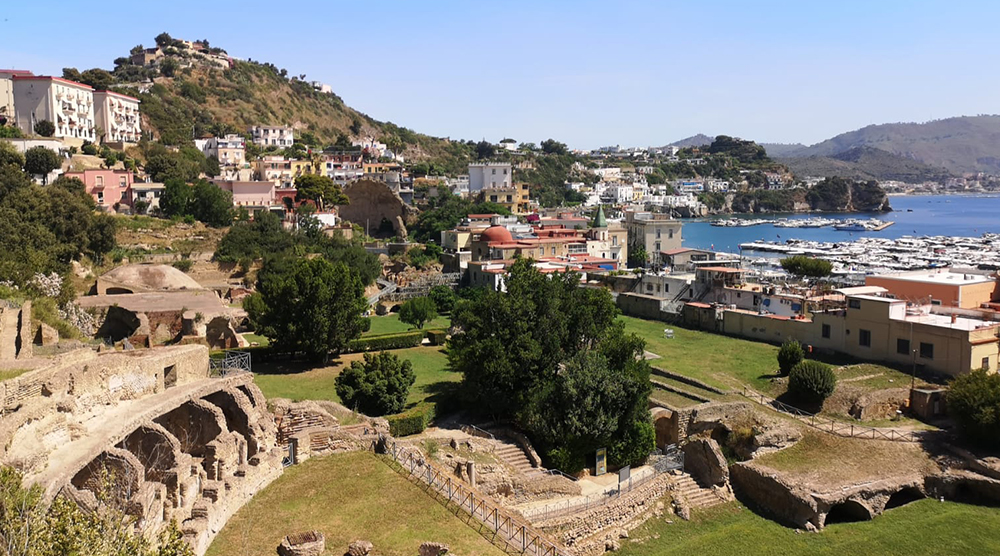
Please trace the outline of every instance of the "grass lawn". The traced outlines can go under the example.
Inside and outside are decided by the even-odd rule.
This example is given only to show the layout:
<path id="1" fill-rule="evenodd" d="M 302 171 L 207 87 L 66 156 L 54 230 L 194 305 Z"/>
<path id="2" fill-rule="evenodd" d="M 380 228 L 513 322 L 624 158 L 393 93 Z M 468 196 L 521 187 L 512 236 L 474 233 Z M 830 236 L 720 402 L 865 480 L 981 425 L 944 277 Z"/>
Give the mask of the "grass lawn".
<path id="1" fill-rule="evenodd" d="M 650 361 L 652 365 L 692 377 L 718 388 L 740 390 L 744 384 L 762 393 L 774 396 L 782 394 L 786 387 L 783 382 L 775 380 L 778 376 L 777 355 L 778 347 L 770 344 L 737 338 L 704 331 L 687 329 L 657 321 L 652 321 L 623 316 L 627 331 L 635 333 L 647 342 L 647 349 L 663 358 Z M 879 376 L 853 383 L 874 390 L 892 387 L 909 386 L 910 374 L 880 365 L 867 363 L 862 365 L 853 365 L 838 372 L 838 379 L 846 379 L 870 375 Z M 839 366 L 855 362 L 843 359 L 823 357 L 822 361 Z M 664 328 L 674 329 L 674 338 L 668 339 L 664 337 Z"/>
<path id="2" fill-rule="evenodd" d="M 267 398 L 276 397 L 288 398 L 295 401 L 308 400 L 329 400 L 341 402 L 335 391 L 335 379 L 342 369 L 353 361 L 364 359 L 362 353 L 343 355 L 328 366 L 315 367 L 307 363 L 296 361 L 271 361 L 254 364 L 255 381 Z M 400 358 L 410 360 L 417 379 L 410 390 L 407 401 L 409 407 L 421 402 L 440 392 L 443 386 L 461 381 L 461 374 L 448 370 L 447 356 L 441 348 L 428 346 L 391 351 Z"/>
<path id="3" fill-rule="evenodd" d="M 29 371 L 31 369 L 0 369 L 0 382 L 10 379 L 15 378 Z"/>
<path id="4" fill-rule="evenodd" d="M 311 459 L 286 470 L 282 476 L 258 494 L 227 523 L 206 553 L 210 556 L 272 556 L 284 535 L 316 529 L 326 535 L 326 554 L 343 554 L 350 542 L 361 539 L 374 543 L 374 553 L 386 556 L 413 556 L 422 542 L 432 541 L 447 544 L 453 553 L 465 556 L 503 556 L 502 552 L 451 512 L 368 452 L 356 452 Z"/>
<path id="5" fill-rule="evenodd" d="M 260 347 L 266 347 L 270 345 L 270 340 L 265 336 L 249 333 L 243 334 L 243 336 L 246 341 L 250 343 L 256 342 Z"/>
<path id="6" fill-rule="evenodd" d="M 716 556 L 892 556 L 896 555 L 921 556 L 966 556 L 1000 554 L 1000 509 L 924 499 L 887 512 L 871 521 L 854 523 L 832 524 L 819 533 L 807 533 L 784 527 L 757 515 L 737 502 L 694 513 L 691 522 L 685 522 L 673 517 L 674 523 L 668 524 L 662 519 L 651 520 L 631 534 L 632 541 L 624 541 L 619 556 L 662 556 L 702 554 Z"/>
<path id="7" fill-rule="evenodd" d="M 384 316 L 373 316 L 369 318 L 371 322 L 370 330 L 362 335 L 367 336 L 407 332 L 416 328 L 400 321 L 398 314 L 391 314 Z M 424 325 L 423 329 L 437 329 L 448 328 L 450 325 L 450 316 L 439 316 Z"/>

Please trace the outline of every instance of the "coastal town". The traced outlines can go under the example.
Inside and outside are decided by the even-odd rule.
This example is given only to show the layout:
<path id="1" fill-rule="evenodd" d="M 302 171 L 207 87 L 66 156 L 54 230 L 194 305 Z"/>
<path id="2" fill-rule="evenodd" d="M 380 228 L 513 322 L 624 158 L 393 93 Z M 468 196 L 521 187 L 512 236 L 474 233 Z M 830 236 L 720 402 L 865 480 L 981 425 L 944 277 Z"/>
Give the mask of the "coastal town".
<path id="1" fill-rule="evenodd" d="M 614 552 L 632 556 L 690 553 L 747 554 L 987 554 L 1000 549 L 1000 436 L 1000 228 L 982 228 L 976 236 L 927 233 L 914 220 L 941 208 L 893 209 L 900 195 L 973 195 L 995 204 L 1000 172 L 939 167 L 897 154 L 794 154 L 806 146 L 768 145 L 724 134 L 655 147 L 571 148 L 561 141 L 465 140 L 428 136 L 350 109 L 328 84 L 267 63 L 233 56 L 207 39 L 186 40 L 163 33 L 114 60 L 114 70 L 64 68 L 59 76 L 35 67 L 0 69 L 0 533 L 2 555 L 190 556 L 375 554 L 585 556 Z M 721 235 L 707 248 L 690 240 L 695 225 Z M 736 234 L 748 229 L 782 233 L 748 242 Z"/>

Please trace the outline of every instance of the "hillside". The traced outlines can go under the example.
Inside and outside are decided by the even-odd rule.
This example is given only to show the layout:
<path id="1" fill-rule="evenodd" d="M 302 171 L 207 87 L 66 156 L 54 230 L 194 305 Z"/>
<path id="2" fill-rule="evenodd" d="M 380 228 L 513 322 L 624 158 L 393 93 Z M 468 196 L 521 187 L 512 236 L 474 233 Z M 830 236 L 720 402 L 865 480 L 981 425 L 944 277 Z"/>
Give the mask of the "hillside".
<path id="1" fill-rule="evenodd" d="M 902 123 L 873 125 L 839 135 L 817 144 L 785 154 L 786 157 L 834 156 L 856 147 L 871 147 L 920 162 L 932 167 L 942 167 L 953 173 L 974 172 L 1000 173 L 1000 115 L 986 115 L 982 116 L 950 118 L 923 123 Z"/>
<path id="2" fill-rule="evenodd" d="M 861 180 L 891 180 L 909 183 L 921 183 L 927 181 L 943 181 L 952 175 L 944 168 L 937 168 L 909 158 L 871 147 L 854 147 L 833 156 L 813 156 L 801 158 L 778 158 L 797 176 L 806 176 L 829 177 L 837 176 Z"/>
<path id="3" fill-rule="evenodd" d="M 156 37 L 164 55 L 150 65 L 134 64 L 129 56 L 115 59 L 115 69 L 110 72 L 97 68 L 80 72 L 70 67 L 63 74 L 94 86 L 108 87 L 140 98 L 143 127 L 164 144 L 179 145 L 204 134 L 245 133 L 251 125 L 292 125 L 297 131 L 297 135 L 313 146 L 348 145 L 351 140 L 373 138 L 401 150 L 410 160 L 467 158 L 470 148 L 464 143 L 427 136 L 389 122 L 381 122 L 346 105 L 340 97 L 331 92 L 321 92 L 302 76 L 294 76 L 272 64 L 231 59 L 231 67 L 224 67 L 204 53 L 192 49 L 187 42 L 164 35 Z M 212 53 L 225 58 L 225 50 L 213 48 Z M 132 53 L 143 52 L 137 46 Z"/>
<path id="4" fill-rule="evenodd" d="M 792 143 L 788 144 L 780 143 L 761 143 L 770 157 L 775 158 L 779 158 L 789 156 L 795 156 L 797 152 L 807 147 L 800 143 Z"/>
<path id="5" fill-rule="evenodd" d="M 703 134 L 699 134 L 671 143 L 668 145 L 682 148 L 695 147 L 700 147 L 709 145 L 714 141 L 714 137 Z"/>

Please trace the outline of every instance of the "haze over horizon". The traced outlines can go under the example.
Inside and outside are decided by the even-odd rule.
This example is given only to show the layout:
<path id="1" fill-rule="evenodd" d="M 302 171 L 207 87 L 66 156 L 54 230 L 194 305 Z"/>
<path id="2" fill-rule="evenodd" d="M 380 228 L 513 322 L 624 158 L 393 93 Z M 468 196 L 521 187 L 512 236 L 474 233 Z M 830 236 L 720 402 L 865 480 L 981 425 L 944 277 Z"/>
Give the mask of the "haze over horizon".
<path id="1" fill-rule="evenodd" d="M 504 137 L 536 143 L 551 136 L 578 149 L 614 144 L 638 146 L 661 145 L 700 133 L 727 134 L 769 143 L 814 143 L 873 123 L 914 122 L 999 111 L 994 96 L 1000 77 L 982 69 L 994 66 L 1000 35 L 977 32 L 972 23 L 996 20 L 1000 5 L 979 0 L 960 4 L 929 1 L 843 2 L 829 7 L 789 1 L 765 1 L 748 5 L 732 0 L 703 5 L 620 2 L 613 7 L 595 2 L 506 3 L 501 6 L 442 1 L 427 5 L 389 1 L 370 6 L 357 3 L 299 2 L 288 16 L 275 13 L 282 5 L 244 1 L 239 7 L 183 1 L 152 6 L 111 0 L 98 9 L 68 9 L 66 2 L 44 1 L 8 4 L 0 14 L 0 65 L 60 76 L 63 67 L 112 69 L 114 60 L 139 43 L 149 46 L 161 31 L 190 40 L 206 38 L 236 57 L 270 62 L 290 73 L 330 84 L 347 104 L 379 120 L 391 121 L 429 135 L 497 141 Z M 79 29 L 108 28 L 100 38 Z M 45 26 L 38 26 L 38 13 L 44 13 Z"/>

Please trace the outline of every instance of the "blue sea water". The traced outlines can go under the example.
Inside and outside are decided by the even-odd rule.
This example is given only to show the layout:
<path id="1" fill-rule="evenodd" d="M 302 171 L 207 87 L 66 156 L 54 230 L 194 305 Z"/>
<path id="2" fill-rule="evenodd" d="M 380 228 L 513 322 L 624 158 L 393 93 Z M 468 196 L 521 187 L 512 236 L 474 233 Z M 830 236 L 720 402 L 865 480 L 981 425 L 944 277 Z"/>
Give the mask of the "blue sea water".
<path id="1" fill-rule="evenodd" d="M 856 213 L 852 214 L 834 213 L 733 215 L 742 218 L 807 218 L 813 216 L 824 216 L 832 218 L 876 218 L 896 223 L 879 232 L 848 232 L 835 230 L 831 227 L 821 228 L 777 228 L 770 224 L 748 227 L 711 227 L 712 220 L 729 216 L 684 220 L 682 235 L 683 246 L 727 252 L 737 252 L 741 243 L 763 240 L 770 241 L 783 241 L 789 239 L 798 239 L 829 242 L 850 241 L 863 236 L 893 238 L 905 236 L 968 236 L 977 237 L 987 232 L 1000 233 L 1000 195 L 935 195 L 931 196 L 894 196 L 889 199 L 894 212 L 884 213 Z"/>

